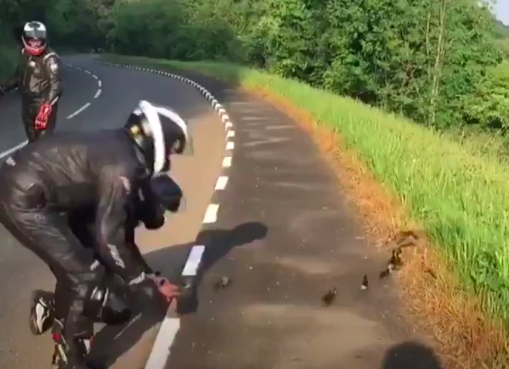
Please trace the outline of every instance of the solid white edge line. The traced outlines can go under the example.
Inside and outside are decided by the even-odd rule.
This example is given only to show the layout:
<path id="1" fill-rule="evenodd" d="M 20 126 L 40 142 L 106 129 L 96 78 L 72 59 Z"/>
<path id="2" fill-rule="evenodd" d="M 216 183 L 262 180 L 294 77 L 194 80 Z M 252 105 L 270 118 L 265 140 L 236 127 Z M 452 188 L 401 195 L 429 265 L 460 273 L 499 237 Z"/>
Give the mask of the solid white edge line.
<path id="1" fill-rule="evenodd" d="M 228 181 L 228 177 L 226 176 L 220 176 L 217 180 L 215 187 L 215 190 L 224 190 L 226 187 Z"/>
<path id="2" fill-rule="evenodd" d="M 208 224 L 215 223 L 217 220 L 217 213 L 219 209 L 219 205 L 217 204 L 209 204 L 206 210 L 206 212 L 202 223 L 204 224 Z"/>
<path id="3" fill-rule="evenodd" d="M 7 156 L 11 154 L 15 151 L 28 144 L 28 140 L 25 141 L 1 153 L 0 154 L 0 159 L 2 159 Z"/>

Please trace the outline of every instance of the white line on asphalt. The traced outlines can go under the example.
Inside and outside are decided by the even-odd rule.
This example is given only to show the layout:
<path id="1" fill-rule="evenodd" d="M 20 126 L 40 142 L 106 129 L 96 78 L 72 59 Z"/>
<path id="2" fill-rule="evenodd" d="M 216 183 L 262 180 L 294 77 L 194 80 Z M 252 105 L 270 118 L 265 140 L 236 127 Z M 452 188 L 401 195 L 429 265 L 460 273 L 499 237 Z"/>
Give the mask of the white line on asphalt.
<path id="1" fill-rule="evenodd" d="M 25 141 L 7 150 L 0 153 L 0 159 L 2 159 L 7 156 L 9 155 L 20 148 L 24 146 L 29 142 L 27 141 Z"/>
<path id="2" fill-rule="evenodd" d="M 219 205 L 217 204 L 209 204 L 206 211 L 203 221 L 204 224 L 208 224 L 215 223 L 217 220 L 217 214 L 219 209 Z"/>
<path id="3" fill-rule="evenodd" d="M 165 368 L 167 360 L 170 354 L 173 343 L 180 328 L 180 319 L 166 316 L 161 325 L 150 355 L 144 369 L 161 369 Z"/>
<path id="4" fill-rule="evenodd" d="M 228 177 L 226 176 L 220 176 L 217 181 L 216 183 L 215 190 L 224 190 L 226 187 L 228 181 Z"/>
<path id="5" fill-rule="evenodd" d="M 91 105 L 90 103 L 86 103 L 86 104 L 76 111 L 68 116 L 67 119 L 70 119 L 74 117 L 86 109 Z"/>
<path id="6" fill-rule="evenodd" d="M 222 164 L 223 168 L 227 168 L 231 167 L 232 163 L 232 157 L 225 157 L 223 160 Z"/>
<path id="7" fill-rule="evenodd" d="M 95 94 L 93 98 L 96 99 L 100 96 L 102 92 L 101 87 L 102 83 L 98 76 L 97 76 L 90 71 L 83 68 L 75 67 L 73 67 L 82 70 L 93 77 L 97 81 L 98 85 L 98 89 Z M 71 119 L 73 118 L 82 112 L 90 106 L 92 104 L 89 102 L 68 116 L 67 117 L 66 119 Z"/>
<path id="8" fill-rule="evenodd" d="M 192 248 L 185 265 L 182 274 L 182 276 L 186 277 L 191 276 L 195 276 L 198 274 L 198 270 L 205 250 L 205 245 L 196 245 L 192 247 Z"/>
<path id="9" fill-rule="evenodd" d="M 180 319 L 175 317 L 166 316 L 161 325 L 146 365 L 144 369 L 164 369 L 171 354 L 171 349 L 173 345 L 180 327 Z M 187 78 L 170 73 L 128 65 L 105 63 L 111 66 L 143 71 L 166 76 L 183 82 L 194 87 L 208 100 L 219 115 L 226 131 L 227 139 L 235 136 L 232 124 L 222 105 L 217 102 L 210 92 L 195 82 Z M 197 275 L 198 271 L 206 245 L 194 245 L 191 251 L 183 271 L 182 276 L 192 277 Z M 219 208 L 218 204 L 212 203 L 208 205 L 202 224 L 209 224 L 217 222 L 217 215 Z M 228 176 L 220 176 L 216 183 L 215 190 L 225 190 L 228 180 Z M 223 157 L 222 168 L 227 168 L 231 166 L 232 160 L 231 156 Z M 233 142 L 227 142 L 227 148 L 233 149 Z"/>

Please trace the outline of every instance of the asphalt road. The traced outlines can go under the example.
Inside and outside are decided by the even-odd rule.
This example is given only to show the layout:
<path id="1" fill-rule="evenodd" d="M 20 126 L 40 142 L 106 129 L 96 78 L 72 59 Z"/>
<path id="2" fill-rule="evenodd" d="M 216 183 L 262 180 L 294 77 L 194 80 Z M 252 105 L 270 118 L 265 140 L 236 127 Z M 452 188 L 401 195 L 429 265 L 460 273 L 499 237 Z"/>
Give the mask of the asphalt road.
<path id="1" fill-rule="evenodd" d="M 70 68 L 65 69 L 66 94 L 63 100 L 58 129 L 84 130 L 120 125 L 137 101 L 142 98 L 173 106 L 192 122 L 195 140 L 195 155 L 175 161 L 174 174 L 186 193 L 186 208 L 183 213 L 171 218 L 167 226 L 156 232 L 139 231 L 138 240 L 150 263 L 170 277 L 178 276 L 191 248 L 196 242 L 207 246 L 203 261 L 203 274 L 196 297 L 179 306 L 180 318 L 171 312 L 164 320 L 159 338 L 171 347 L 163 345 L 156 350 L 157 365 L 146 367 L 162 316 L 143 318 L 124 328 L 103 330 L 96 336 L 94 356 L 101 357 L 107 353 L 112 369 L 293 369 L 307 368 L 334 369 L 439 369 L 440 365 L 433 353 L 400 315 L 397 298 L 390 280 L 378 281 L 378 275 L 386 260 L 372 253 L 356 218 L 356 213 L 341 196 L 335 178 L 307 136 L 295 122 L 267 103 L 208 78 L 191 76 L 199 83 L 209 89 L 226 108 L 235 125 L 227 137 L 230 146 L 225 147 L 223 126 L 208 102 L 193 88 L 181 82 L 153 74 L 101 65 L 89 56 L 75 56 L 66 61 L 91 72 Z M 53 281 L 43 264 L 13 241 L 4 231 L 4 240 L 0 253 L 0 276 L 3 282 L 0 292 L 0 323 L 5 332 L 0 337 L 0 368 L 38 369 L 49 365 L 51 348 L 49 336 L 32 338 L 26 325 L 29 295 L 33 288 L 51 288 Z M 3 130 L 0 140 L 0 152 L 24 140 L 16 98 L 12 96 L 0 101 L 0 124 Z M 321 296 L 333 287 L 337 287 L 336 301 L 329 307 L 322 306 Z M 369 288 L 361 291 L 360 284 L 365 273 L 369 278 Z M 89 106 L 71 119 L 67 118 L 90 101 Z M 226 287 L 217 287 L 221 278 L 228 282 Z"/>
<path id="2" fill-rule="evenodd" d="M 140 99 L 171 106 L 187 119 L 192 127 L 195 148 L 194 155 L 177 159 L 173 167 L 174 178 L 181 184 L 186 196 L 186 206 L 182 214 L 170 218 L 167 225 L 157 232 L 139 231 L 138 240 L 145 253 L 161 252 L 175 244 L 191 243 L 199 230 L 220 169 L 224 148 L 224 128 L 218 116 L 209 103 L 195 88 L 173 79 L 148 73 L 103 66 L 91 56 L 80 55 L 63 58 L 74 67 L 65 66 L 63 70 L 64 94 L 60 105 L 57 130 L 91 130 L 103 127 L 108 128 L 121 126 L 133 108 Z M 52 289 L 54 280 L 44 264 L 29 252 L 25 250 L 1 227 L 0 236 L 3 241 L 0 250 L 0 277 L 2 284 L 0 291 L 0 368 L 33 369 L 49 368 L 52 351 L 50 336 L 33 337 L 29 332 L 27 321 L 30 292 L 36 288 Z M 122 335 L 122 347 L 119 356 L 124 355 L 111 367 L 141 369 L 149 355 L 157 329 L 144 326 L 144 330 Z M 26 140 L 20 117 L 20 108 L 18 96 L 14 93 L 0 100 L 0 154 Z M 166 274 L 179 274 L 188 250 L 182 250 L 176 264 L 168 258 L 160 257 L 152 261 Z M 98 356 L 109 354 L 114 344 L 108 340 L 103 344 L 96 345 Z M 98 339 L 104 340 L 107 336 L 98 334 Z"/>
<path id="3" fill-rule="evenodd" d="M 233 163 L 228 175 L 228 186 L 219 200 L 218 222 L 205 228 L 197 238 L 208 247 L 204 259 L 204 274 L 198 290 L 196 307 L 182 317 L 180 330 L 173 345 L 166 369 L 407 369 L 441 369 L 435 354 L 402 316 L 397 295 L 390 278 L 379 281 L 379 274 L 386 266 L 388 257 L 375 254 L 367 242 L 355 211 L 341 194 L 336 178 L 306 133 L 291 119 L 268 103 L 208 78 L 193 76 L 224 104 L 235 126 Z M 338 292 L 332 305 L 325 307 L 320 298 L 335 286 Z M 361 289 L 364 275 L 368 276 L 368 289 Z M 153 256 L 165 257 L 172 249 L 162 251 Z"/>

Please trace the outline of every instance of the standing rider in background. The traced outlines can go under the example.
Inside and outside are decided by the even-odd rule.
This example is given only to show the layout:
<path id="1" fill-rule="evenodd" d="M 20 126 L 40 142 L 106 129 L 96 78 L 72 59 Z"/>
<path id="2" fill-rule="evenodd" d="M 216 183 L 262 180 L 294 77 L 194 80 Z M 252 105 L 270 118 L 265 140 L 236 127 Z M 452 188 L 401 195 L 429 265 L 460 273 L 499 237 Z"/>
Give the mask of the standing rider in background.
<path id="1" fill-rule="evenodd" d="M 28 141 L 32 143 L 46 133 L 53 133 L 56 124 L 58 101 L 62 93 L 61 78 L 61 64 L 59 56 L 48 46 L 46 26 L 42 22 L 33 21 L 25 24 L 21 38 L 24 46 L 21 51 L 19 62 L 12 78 L 0 86 L 0 95 L 8 93 L 17 87 L 21 95 L 22 107 L 22 118 Z"/>

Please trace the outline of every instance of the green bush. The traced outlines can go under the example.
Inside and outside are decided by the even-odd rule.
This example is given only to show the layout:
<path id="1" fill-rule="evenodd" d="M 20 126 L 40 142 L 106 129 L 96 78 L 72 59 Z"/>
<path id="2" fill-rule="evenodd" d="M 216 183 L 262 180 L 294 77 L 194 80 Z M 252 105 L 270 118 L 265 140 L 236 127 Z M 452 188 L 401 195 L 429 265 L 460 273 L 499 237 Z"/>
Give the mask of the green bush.
<path id="1" fill-rule="evenodd" d="M 216 60 L 234 62 L 263 69 L 271 73 L 305 82 L 313 86 L 351 97 L 392 112 L 400 113 L 424 125 L 442 128 L 476 125 L 485 128 L 501 128 L 506 120 L 505 100 L 506 86 L 489 72 L 503 60 L 501 49 L 507 29 L 493 21 L 490 11 L 476 0 L 410 0 L 406 1 L 376 0 L 359 2 L 351 0 L 214 0 L 152 0 L 137 1 L 125 0 L 18 0 L 14 1 L 0 0 L 3 11 L 0 22 L 6 28 L 34 18 L 47 23 L 52 41 L 57 48 L 89 50 L 100 48 L 118 53 L 190 61 Z"/>
<path id="2" fill-rule="evenodd" d="M 0 83 L 6 78 L 10 77 L 14 71 L 15 66 L 18 59 L 19 53 L 19 49 L 14 42 L 7 42 L 0 45 Z"/>
<path id="3" fill-rule="evenodd" d="M 474 89 L 474 93 L 463 97 L 464 117 L 465 122 L 474 123 L 486 128 L 494 128 L 501 129 L 504 133 L 509 127 L 509 62 L 505 61 L 499 65 L 488 69 L 486 75 L 479 79 L 476 84 Z"/>

